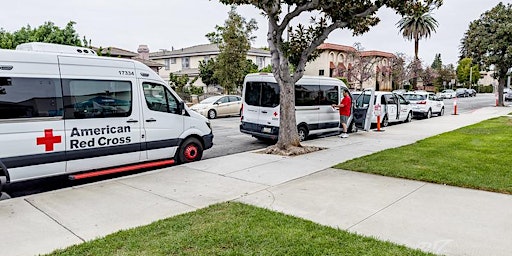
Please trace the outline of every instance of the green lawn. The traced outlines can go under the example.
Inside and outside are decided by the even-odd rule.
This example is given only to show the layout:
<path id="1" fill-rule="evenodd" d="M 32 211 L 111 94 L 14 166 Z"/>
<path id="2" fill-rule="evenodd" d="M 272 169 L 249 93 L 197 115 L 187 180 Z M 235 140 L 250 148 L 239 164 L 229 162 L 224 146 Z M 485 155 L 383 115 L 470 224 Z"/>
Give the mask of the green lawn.
<path id="1" fill-rule="evenodd" d="M 352 160 L 336 165 L 335 168 L 417 180 L 503 193 L 512 194 L 512 118 L 507 116 L 484 121 L 480 123 L 419 141 L 413 144 L 380 152 Z"/>
<path id="2" fill-rule="evenodd" d="M 158 221 L 150 225 L 115 233 L 106 237 L 57 251 L 49 255 L 149 255 L 292 255 L 431 255 L 417 250 L 378 240 L 349 233 L 345 231 L 319 225 L 312 222 L 271 211 L 239 203 L 222 203 L 203 209 L 164 220 Z"/>

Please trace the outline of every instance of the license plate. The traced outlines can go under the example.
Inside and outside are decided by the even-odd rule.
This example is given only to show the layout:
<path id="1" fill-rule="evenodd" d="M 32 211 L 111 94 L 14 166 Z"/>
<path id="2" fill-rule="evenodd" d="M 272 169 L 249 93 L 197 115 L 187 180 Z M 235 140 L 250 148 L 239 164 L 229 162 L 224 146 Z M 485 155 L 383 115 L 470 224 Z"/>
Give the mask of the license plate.
<path id="1" fill-rule="evenodd" d="M 264 127 L 262 131 L 264 133 L 271 133 L 271 128 L 265 127 Z"/>

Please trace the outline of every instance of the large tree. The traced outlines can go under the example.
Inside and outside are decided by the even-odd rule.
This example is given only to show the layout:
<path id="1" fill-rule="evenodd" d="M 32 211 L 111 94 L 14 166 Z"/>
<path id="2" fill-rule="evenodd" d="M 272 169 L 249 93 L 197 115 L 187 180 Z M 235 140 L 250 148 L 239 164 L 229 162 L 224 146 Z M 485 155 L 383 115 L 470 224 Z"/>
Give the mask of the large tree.
<path id="1" fill-rule="evenodd" d="M 275 78 L 281 89 L 280 94 L 280 127 L 278 141 L 273 147 L 269 148 L 267 152 L 286 153 L 292 153 L 296 150 L 302 152 L 296 125 L 295 110 L 295 94 L 294 85 L 303 76 L 306 63 L 314 57 L 314 53 L 319 45 L 324 42 L 331 32 L 337 29 L 349 29 L 356 35 L 364 33 L 379 22 L 376 12 L 383 6 L 393 8 L 399 15 L 412 15 L 414 5 L 419 2 L 427 6 L 434 2 L 438 6 L 442 4 L 442 0 L 311 0 L 307 1 L 303 0 L 218 0 L 225 4 L 246 5 L 252 5 L 261 10 L 268 20 L 268 28 L 267 39 L 271 55 L 272 69 Z M 300 23 L 301 15 L 308 15 L 313 16 L 308 24 L 304 25 Z M 288 41 L 285 40 L 288 30 L 290 36 Z M 291 64 L 294 68 L 292 74 L 290 70 Z M 299 25 L 289 30 L 295 24 Z"/>
<path id="2" fill-rule="evenodd" d="M 490 10 L 482 14 L 480 18 L 470 23 L 469 28 L 462 39 L 461 58 L 467 57 L 472 58 L 474 62 L 480 64 L 481 67 L 488 69 L 494 66 L 494 76 L 499 80 L 498 93 L 498 104 L 504 107 L 503 90 L 506 83 L 507 73 L 512 66 L 512 4 L 506 4 L 500 3 Z"/>
<path id="3" fill-rule="evenodd" d="M 71 21 L 62 29 L 55 25 L 53 22 L 48 21 L 36 28 L 33 28 L 29 25 L 23 27 L 19 30 L 12 33 L 7 32 L 3 29 L 0 29 L 0 48 L 9 49 L 13 49 L 20 44 L 30 42 L 42 42 L 69 45 L 82 46 L 82 42 L 74 28 L 75 22 Z M 84 37 L 84 42 L 87 42 Z"/>
<path id="4" fill-rule="evenodd" d="M 414 41 L 414 45 L 415 61 L 419 61 L 419 40 L 426 38 L 431 36 L 432 32 L 435 32 L 438 25 L 438 22 L 431 15 L 431 11 L 435 5 L 425 5 L 419 2 L 417 2 L 413 7 L 413 12 L 403 17 L 397 24 L 398 27 L 404 38 Z M 416 88 L 417 86 L 417 77 L 421 74 L 415 74 L 415 78 L 413 80 L 413 87 Z"/>
<path id="5" fill-rule="evenodd" d="M 456 69 L 456 73 L 457 77 L 459 83 L 462 83 L 470 87 L 477 82 L 480 78 L 480 70 L 478 65 L 473 63 L 472 59 L 470 58 L 462 58 L 464 59 L 460 60 Z"/>
<path id="6" fill-rule="evenodd" d="M 397 24 L 398 27 L 404 38 L 414 41 L 414 47 L 415 59 L 419 59 L 418 55 L 419 51 L 419 40 L 425 38 L 430 37 L 432 33 L 436 31 L 438 24 L 437 20 L 431 16 L 431 12 L 432 6 L 428 5 L 423 5 L 420 3 L 416 3 L 413 8 L 413 12 L 410 14 L 403 17 Z"/>
<path id="7" fill-rule="evenodd" d="M 253 31 L 257 29 L 257 22 L 253 19 L 247 21 L 236 12 L 236 8 L 232 7 L 229 13 L 229 17 L 225 22 L 224 26 L 216 26 L 217 31 L 206 35 L 211 43 L 215 43 L 219 45 L 220 52 L 217 58 L 214 74 L 214 76 L 225 90 L 225 93 L 235 92 L 238 87 L 242 85 L 243 79 L 246 74 L 246 70 L 249 69 L 247 59 L 247 53 L 251 47 L 251 42 L 254 38 L 252 35 Z"/>

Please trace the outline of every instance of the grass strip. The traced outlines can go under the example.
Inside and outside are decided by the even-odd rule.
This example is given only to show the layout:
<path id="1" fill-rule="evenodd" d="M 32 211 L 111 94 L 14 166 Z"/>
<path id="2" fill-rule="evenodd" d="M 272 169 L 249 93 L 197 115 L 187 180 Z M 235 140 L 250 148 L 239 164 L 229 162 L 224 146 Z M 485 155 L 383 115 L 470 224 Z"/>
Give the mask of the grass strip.
<path id="1" fill-rule="evenodd" d="M 413 144 L 386 150 L 338 164 L 334 168 L 416 180 L 509 194 L 512 194 L 512 117 L 505 116 L 488 120 L 466 127 L 422 140 Z"/>
<path id="2" fill-rule="evenodd" d="M 302 219 L 240 203 L 227 202 L 215 205 L 209 207 L 156 222 L 149 225 L 115 233 L 102 238 L 53 252 L 49 255 L 154 255 L 431 255 L 418 250 L 414 250 L 406 247 L 350 233 L 345 231 L 324 226 Z"/>

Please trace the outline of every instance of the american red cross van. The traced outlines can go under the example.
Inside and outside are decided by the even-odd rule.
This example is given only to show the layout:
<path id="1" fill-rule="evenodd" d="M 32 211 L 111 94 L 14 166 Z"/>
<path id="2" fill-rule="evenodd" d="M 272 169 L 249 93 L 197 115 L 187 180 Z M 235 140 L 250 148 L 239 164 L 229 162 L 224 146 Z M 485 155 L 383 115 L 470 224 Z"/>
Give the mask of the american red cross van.
<path id="1" fill-rule="evenodd" d="M 150 166 L 155 166 L 177 162 L 188 162 L 200 160 L 204 150 L 213 147 L 213 136 L 208 119 L 190 110 L 179 97 L 158 75 L 145 65 L 134 60 L 96 56 L 94 52 L 87 48 L 41 43 L 22 44 L 15 50 L 0 50 L 0 180 L 5 183 L 65 174 L 72 174 L 71 178 L 88 177 L 83 175 L 94 175 Z"/>

